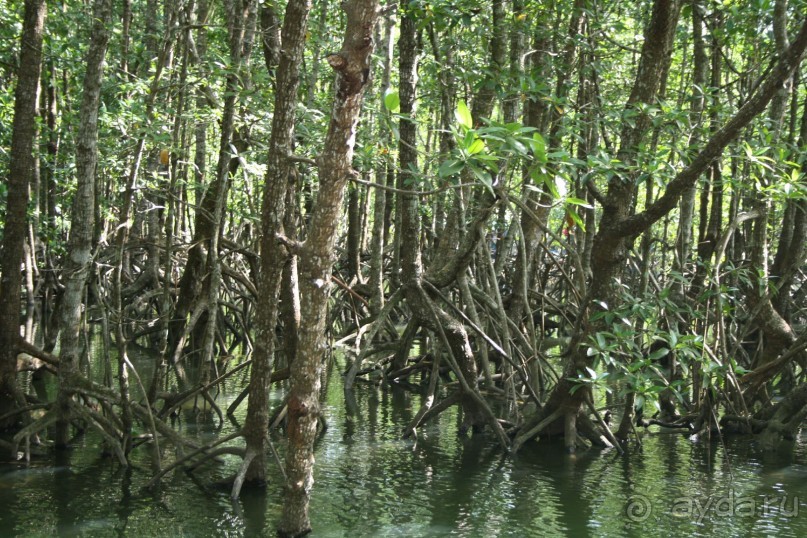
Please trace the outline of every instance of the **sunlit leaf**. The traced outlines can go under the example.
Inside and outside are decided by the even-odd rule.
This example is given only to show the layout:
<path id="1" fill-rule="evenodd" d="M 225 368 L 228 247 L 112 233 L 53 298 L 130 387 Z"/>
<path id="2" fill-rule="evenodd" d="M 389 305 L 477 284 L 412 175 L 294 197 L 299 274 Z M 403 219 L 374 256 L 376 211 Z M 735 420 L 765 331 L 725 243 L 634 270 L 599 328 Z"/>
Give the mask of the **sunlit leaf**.
<path id="1" fill-rule="evenodd" d="M 565 200 L 567 204 L 571 204 L 583 207 L 588 209 L 592 209 L 593 207 L 587 201 L 577 198 L 573 197 L 569 197 Z"/>
<path id="2" fill-rule="evenodd" d="M 486 144 L 480 139 L 475 139 L 467 149 L 467 152 L 471 155 L 477 154 L 484 150 Z"/>
<path id="3" fill-rule="evenodd" d="M 532 150 L 537 161 L 543 163 L 547 162 L 546 149 L 545 142 L 543 138 L 538 132 L 533 133 L 531 141 Z"/>
<path id="4" fill-rule="evenodd" d="M 577 212 L 571 207 L 567 206 L 566 211 L 567 211 L 567 215 L 574 223 L 577 227 L 578 226 L 584 233 L 586 230 L 584 222 Z"/>
<path id="5" fill-rule="evenodd" d="M 464 129 L 469 130 L 471 129 L 473 125 L 471 112 L 464 101 L 460 100 L 457 105 L 456 109 L 455 114 L 457 121 Z"/>
<path id="6" fill-rule="evenodd" d="M 560 195 L 557 189 L 557 186 L 553 178 L 547 175 L 544 175 L 543 178 L 545 186 L 546 186 L 553 198 L 560 198 Z"/>
<path id="7" fill-rule="evenodd" d="M 649 355 L 648 358 L 651 361 L 657 361 L 661 358 L 667 355 L 668 355 L 670 350 L 666 348 L 662 348 L 656 350 Z"/>
<path id="8" fill-rule="evenodd" d="M 400 108 L 400 97 L 398 91 L 389 91 L 384 98 L 384 104 L 387 109 L 392 112 L 398 112 Z"/>

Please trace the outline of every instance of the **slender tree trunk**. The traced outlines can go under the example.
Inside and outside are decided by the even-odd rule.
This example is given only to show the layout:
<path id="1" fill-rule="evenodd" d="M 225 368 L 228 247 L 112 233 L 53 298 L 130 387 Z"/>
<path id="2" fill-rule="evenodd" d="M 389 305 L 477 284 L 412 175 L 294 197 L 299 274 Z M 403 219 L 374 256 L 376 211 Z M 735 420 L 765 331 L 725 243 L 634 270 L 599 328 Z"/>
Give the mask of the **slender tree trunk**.
<path id="1" fill-rule="evenodd" d="M 74 377 L 78 375 L 80 348 L 80 328 L 82 316 L 82 301 L 91 267 L 93 233 L 94 229 L 96 168 L 98 157 L 98 121 L 104 60 L 109 39 L 112 7 L 111 0 L 96 0 L 93 11 L 93 24 L 80 109 L 80 122 L 77 134 L 76 167 L 77 185 L 72 207 L 70 233 L 63 268 L 65 289 L 62 304 L 60 320 L 61 327 L 59 377 L 59 390 L 57 401 L 59 419 L 57 423 L 56 445 L 65 448 L 70 438 L 69 418 Z"/>
<path id="2" fill-rule="evenodd" d="M 772 202 L 757 192 L 750 196 L 750 208 L 757 211 L 759 216 L 754 222 L 752 235 L 751 254 L 752 274 L 759 275 L 760 282 L 755 282 L 748 295 L 751 305 L 757 314 L 757 322 L 766 338 L 766 344 L 758 365 L 763 365 L 775 359 L 789 346 L 795 342 L 796 336 L 787 322 L 774 307 L 769 288 L 769 251 L 768 236 L 769 216 L 772 209 Z M 792 79 L 788 79 L 777 91 L 771 101 L 768 117 L 772 139 L 769 157 L 774 160 L 777 154 L 773 148 L 781 141 L 789 93 L 792 86 Z M 781 55 L 786 51 L 789 45 L 786 14 L 787 0 L 776 0 L 774 10 L 773 27 L 777 52 Z M 769 172 L 762 176 L 761 180 L 766 187 L 775 181 Z"/>
<path id="3" fill-rule="evenodd" d="M 204 324 L 199 327 L 201 354 L 199 362 L 203 372 L 208 371 L 208 365 L 213 359 L 218 307 L 219 290 L 221 283 L 221 268 L 219 260 L 219 239 L 225 216 L 225 211 L 234 163 L 236 163 L 231 146 L 236 144 L 234 136 L 238 88 L 248 80 L 244 66 L 248 60 L 248 51 L 244 51 L 245 44 L 251 43 L 250 30 L 250 15 L 255 7 L 254 0 L 232 0 L 228 5 L 230 63 L 232 71 L 228 74 L 225 86 L 225 96 L 222 117 L 218 161 L 217 161 L 213 211 L 210 221 L 211 226 L 205 266 L 208 272 L 205 282 L 203 303 L 205 312 Z"/>
<path id="4" fill-rule="evenodd" d="M 613 236 L 612 225 L 628 217 L 632 209 L 635 190 L 632 176 L 626 177 L 616 175 L 610 182 L 603 209 L 603 214 L 595 241 L 592 258 L 593 276 L 588 298 L 610 303 L 613 297 L 612 282 L 619 275 L 627 255 L 629 244 L 623 236 Z M 675 0 L 655 0 L 650 22 L 647 27 L 637 76 L 625 109 L 632 109 L 641 104 L 650 104 L 654 102 L 660 85 L 669 51 L 670 37 L 676 26 L 679 6 Z M 570 415 L 576 415 L 589 390 L 585 387 L 575 392 L 570 391 L 574 379 L 589 366 L 590 360 L 583 345 L 597 329 L 591 324 L 585 323 L 572 340 L 571 355 L 543 413 L 539 414 L 541 420 L 548 414 L 560 409 L 565 420 L 556 422 L 560 428 L 577 424 Z M 649 118 L 640 116 L 634 124 L 624 123 L 621 135 L 621 146 L 617 157 L 620 161 L 629 165 L 634 163 L 639 143 L 649 124 Z M 565 431 L 566 449 L 573 452 L 576 446 L 576 432 Z M 586 316 L 590 303 L 583 305 L 579 315 Z M 519 446 L 525 439 L 517 439 L 514 445 Z M 630 239 L 634 239 L 644 230 L 639 230 Z"/>
<path id="5" fill-rule="evenodd" d="M 278 319 L 277 299 L 283 273 L 289 254 L 285 244 L 284 225 L 287 196 L 293 166 L 289 158 L 292 150 L 300 74 L 300 65 L 304 48 L 308 17 L 311 7 L 310 0 L 290 0 L 285 11 L 282 32 L 282 47 L 278 68 L 271 139 L 269 143 L 267 172 L 262 196 L 261 247 L 260 272 L 258 278 L 258 295 L 255 345 L 249 388 L 248 410 L 243 432 L 247 447 L 247 453 L 239 476 L 244 475 L 244 481 L 256 484 L 263 484 L 266 478 L 265 455 L 268 432 L 268 391 L 275 350 L 275 329 Z M 234 499 L 240 494 L 241 482 L 236 480 L 231 495 Z"/>
<path id="6" fill-rule="evenodd" d="M 43 125 L 47 126 L 47 138 L 44 163 L 41 182 L 42 192 L 39 199 L 42 205 L 43 220 L 40 224 L 39 234 L 44 246 L 43 263 L 46 267 L 53 267 L 53 258 L 51 242 L 47 240 L 56 229 L 56 189 L 55 168 L 58 157 L 59 143 L 59 136 L 56 128 L 58 112 L 56 82 L 56 74 L 54 64 L 51 60 L 47 65 L 47 82 L 42 84 L 45 95 L 45 107 L 43 107 Z M 59 296 L 54 271 L 45 271 L 41 295 L 41 325 L 43 340 L 43 350 L 52 351 L 55 346 L 58 330 L 55 311 Z"/>
<path id="7" fill-rule="evenodd" d="M 385 158 L 378 166 L 376 170 L 376 181 L 381 187 L 374 190 L 373 217 L 373 222 L 370 246 L 369 279 L 369 284 L 371 296 L 370 303 L 370 309 L 374 314 L 378 314 L 384 306 L 385 299 L 384 288 L 384 283 L 385 217 L 387 205 L 391 205 L 392 197 L 388 199 L 386 190 L 382 187 L 387 185 L 388 169 L 392 168 L 389 152 L 392 144 L 391 133 L 388 123 L 391 119 L 390 114 L 382 100 L 390 86 L 393 47 L 392 42 L 392 32 L 394 24 L 392 16 L 388 14 L 385 19 L 381 56 L 383 60 L 383 71 L 380 92 L 382 99 L 379 105 L 383 120 L 379 122 L 380 137 L 387 151 Z"/>
<path id="8" fill-rule="evenodd" d="M 23 402 L 16 383 L 17 357 L 17 344 L 20 334 L 22 269 L 25 239 L 27 232 L 27 214 L 29 198 L 29 187 L 35 166 L 34 143 L 36 132 L 37 100 L 42 58 L 42 40 L 47 3 L 43 0 L 26 0 L 24 6 L 23 29 L 21 39 L 20 65 L 15 93 L 14 117 L 12 129 L 12 142 L 7 189 L 6 210 L 0 266 L 2 273 L 0 290 L 0 415 L 4 415 Z M 0 424 L 0 428 L 4 429 L 14 425 L 14 418 Z"/>
<path id="9" fill-rule="evenodd" d="M 723 186 L 720 162 L 715 162 L 708 170 L 708 186 L 702 189 L 699 208 L 700 220 L 697 239 L 697 259 L 702 263 L 698 263 L 695 269 L 695 274 L 689 286 L 689 298 L 700 296 L 706 277 L 707 263 L 703 263 L 710 261 L 717 247 L 723 219 Z M 710 119 L 710 129 L 712 133 L 718 129 L 718 111 L 719 89 L 722 78 L 722 52 L 716 35 L 722 27 L 722 17 L 718 11 L 713 22 L 711 56 L 710 96 L 712 100 Z"/>
<path id="10" fill-rule="evenodd" d="M 703 37 L 703 6 L 701 0 L 692 0 L 691 4 L 693 35 L 693 62 L 692 93 L 690 111 L 690 120 L 693 134 L 689 144 L 699 144 L 702 127 L 705 102 L 707 59 Z M 683 275 L 689 262 L 692 239 L 692 230 L 696 190 L 694 184 L 683 192 L 680 204 L 680 215 L 673 267 L 673 271 Z M 676 285 L 679 297 L 685 298 L 684 280 L 680 279 Z"/>
<path id="11" fill-rule="evenodd" d="M 288 450 L 286 462 L 287 480 L 285 500 L 279 533 L 285 536 L 299 536 L 310 531 L 309 502 L 313 481 L 314 445 L 319 417 L 319 389 L 325 349 L 326 309 L 329 296 L 331 271 L 334 258 L 333 251 L 345 187 L 349 178 L 356 174 L 352 166 L 353 152 L 364 87 L 368 78 L 373 47 L 374 27 L 379 14 L 378 0 L 348 0 L 342 4 L 347 14 L 347 24 L 342 50 L 328 57 L 329 64 L 336 72 L 336 88 L 330 123 L 323 150 L 318 160 L 320 188 L 306 241 L 300 248 L 300 277 L 301 319 L 298 352 L 291 374 L 291 392 L 289 397 Z"/>
<path id="12" fill-rule="evenodd" d="M 778 279 L 776 284 L 780 292 L 774 296 L 775 307 L 787 320 L 790 316 L 791 309 L 795 304 L 791 289 L 799 268 L 803 265 L 807 249 L 807 199 L 797 199 L 787 201 L 777 252 L 771 267 L 771 275 Z M 804 149 L 807 145 L 807 101 L 805 101 L 796 149 L 803 155 Z M 806 159 L 802 158 L 793 159 L 803 163 Z"/>
<path id="13" fill-rule="evenodd" d="M 508 305 L 508 314 L 515 324 L 521 325 L 525 314 L 530 314 L 527 295 L 533 270 L 535 254 L 542 237 L 541 230 L 546 228 L 552 197 L 547 193 L 538 194 L 535 190 L 525 190 L 525 203 L 530 212 L 523 212 L 520 218 L 523 240 L 519 245 L 514 266 L 512 291 Z M 584 1 L 575 0 L 569 22 L 568 32 L 565 36 L 566 44 L 556 85 L 556 99 L 561 102 L 565 100 L 570 88 L 569 79 L 577 53 L 576 41 L 585 20 L 583 9 Z M 546 140 L 547 150 L 554 145 L 559 143 L 558 136 L 561 126 L 562 114 L 558 109 L 548 107 L 538 98 L 527 103 L 525 118 L 525 124 L 539 129 L 545 121 L 550 121 L 549 135 Z M 546 55 L 534 54 L 531 57 L 531 72 L 542 73 L 546 70 Z M 546 30 L 542 21 L 537 34 L 533 49 L 542 50 L 548 46 L 542 36 Z M 524 183 L 531 182 L 529 173 L 525 170 L 523 176 Z"/>
<path id="14" fill-rule="evenodd" d="M 435 304 L 424 288 L 424 280 L 430 281 L 430 291 L 451 285 L 467 267 L 482 233 L 482 227 L 492 209 L 490 204 L 487 211 L 481 210 L 460 243 L 460 250 L 448 257 L 448 261 L 441 269 L 428 277 L 424 276 L 420 238 L 421 224 L 418 195 L 404 192 L 398 195 L 400 219 L 401 278 L 406 290 L 407 301 L 418 322 L 437 335 L 451 369 L 460 383 L 460 393 L 452 398 L 461 402 L 463 413 L 462 431 L 481 429 L 487 422 L 499 437 L 501 443 L 506 446 L 507 442 L 490 409 L 479 394 L 476 363 L 467 332 L 461 323 Z M 418 169 L 416 145 L 416 123 L 409 118 L 414 118 L 417 71 L 416 22 L 412 16 L 407 15 L 402 18 L 399 43 L 400 79 L 399 167 L 401 171 L 398 184 L 410 185 L 409 177 Z M 417 417 L 422 421 L 432 404 L 434 391 L 430 389 L 430 394 Z M 414 429 L 418 424 L 414 423 L 409 426 Z"/>
<path id="15" fill-rule="evenodd" d="M 346 276 L 349 282 L 356 280 L 356 283 L 362 283 L 361 264 L 361 253 L 362 215 L 360 207 L 360 192 L 358 186 L 352 186 L 348 188 L 348 215 L 347 219 L 348 223 L 347 238 L 347 272 Z"/>

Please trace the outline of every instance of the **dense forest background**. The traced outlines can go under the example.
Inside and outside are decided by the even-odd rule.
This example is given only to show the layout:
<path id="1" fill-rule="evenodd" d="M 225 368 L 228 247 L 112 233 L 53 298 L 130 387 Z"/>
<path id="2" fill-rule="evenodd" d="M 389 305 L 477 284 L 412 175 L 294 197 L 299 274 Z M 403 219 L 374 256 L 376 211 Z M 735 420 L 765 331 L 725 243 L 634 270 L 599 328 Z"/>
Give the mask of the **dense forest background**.
<path id="1" fill-rule="evenodd" d="M 794 436 L 807 412 L 807 274 L 807 184 L 803 169 L 807 131 L 807 90 L 800 64 L 807 42 L 804 1 L 660 0 L 627 3 L 592 0 L 379 3 L 375 0 L 260 2 L 253 0 L 101 0 L 53 3 L 11 0 L 0 5 L 0 158 L 2 239 L 0 305 L 0 424 L 11 432 L 6 449 L 31 453 L 33 440 L 66 448 L 77 429 L 96 429 L 122 466 L 133 447 L 133 423 L 148 430 L 156 479 L 180 465 L 229 452 L 244 458 L 231 494 L 263 481 L 271 458 L 268 429 L 282 424 L 288 434 L 286 503 L 280 529 L 290 536 L 306 531 L 323 364 L 342 348 L 346 391 L 358 382 L 396 383 L 426 396 L 405 436 L 450 406 L 462 408 L 461 433 L 487 431 L 507 450 L 518 450 L 535 438 L 559 436 L 568 450 L 593 445 L 628 450 L 637 426 L 659 425 L 697 436 L 755 434 L 767 450 Z M 202 397 L 216 414 L 215 385 L 242 368 L 250 368 L 249 384 L 231 409 L 248 401 L 241 445 L 195 445 L 175 432 L 166 420 L 189 398 Z M 93 327 L 101 327 L 107 359 L 101 372 L 89 372 L 86 341 Z M 127 356 L 131 345 L 156 350 L 154 375 L 142 379 Z M 29 379 L 51 375 L 59 380 L 56 401 L 45 401 L 28 392 Z M 268 385 L 287 380 L 288 396 L 281 409 L 268 409 Z"/>

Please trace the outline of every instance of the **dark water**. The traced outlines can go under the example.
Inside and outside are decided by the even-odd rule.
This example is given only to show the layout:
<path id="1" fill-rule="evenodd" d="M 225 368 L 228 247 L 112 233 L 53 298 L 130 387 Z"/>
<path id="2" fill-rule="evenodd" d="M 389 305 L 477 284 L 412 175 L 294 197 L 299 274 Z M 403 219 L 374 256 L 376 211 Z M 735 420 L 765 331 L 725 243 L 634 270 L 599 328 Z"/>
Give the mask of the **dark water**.
<path id="1" fill-rule="evenodd" d="M 612 451 L 594 451 L 568 456 L 558 446 L 546 443 L 526 446 L 516 457 L 504 457 L 491 437 L 458 438 L 456 409 L 445 413 L 421 431 L 418 442 L 400 440 L 400 431 L 419 406 L 419 397 L 402 391 L 359 385 L 346 401 L 337 371 L 324 389 L 328 430 L 318 446 L 312 510 L 314 536 L 514 536 L 710 536 L 807 536 L 807 438 L 779 453 L 763 457 L 751 442 L 736 439 L 728 445 L 696 443 L 677 435 L 654 433 L 644 435 L 644 445 L 625 458 Z M 100 455 L 98 438 L 89 434 L 76 449 L 56 459 L 25 466 L 0 464 L 0 536 L 271 536 L 280 513 L 280 475 L 273 463 L 271 483 L 265 492 L 247 491 L 235 505 L 228 500 L 228 490 L 213 486 L 236 471 L 239 459 L 226 456 L 224 464 L 210 464 L 189 475 L 181 471 L 167 478 L 156 492 L 141 489 L 150 477 L 148 452 L 141 448 L 135 452 L 133 469 L 121 470 L 117 463 Z M 228 422 L 215 434 L 216 420 L 184 411 L 181 426 L 183 433 L 200 441 L 235 430 Z M 238 393 L 237 379 L 219 399 L 224 404 Z M 275 439 L 282 453 L 282 439 Z"/>

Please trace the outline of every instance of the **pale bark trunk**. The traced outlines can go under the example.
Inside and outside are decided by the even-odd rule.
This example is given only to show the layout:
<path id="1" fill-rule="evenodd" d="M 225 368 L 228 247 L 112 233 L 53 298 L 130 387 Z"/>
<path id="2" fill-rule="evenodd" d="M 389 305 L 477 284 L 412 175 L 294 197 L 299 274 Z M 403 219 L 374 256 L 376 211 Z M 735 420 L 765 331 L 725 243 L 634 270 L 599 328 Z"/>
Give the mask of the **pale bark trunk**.
<path id="1" fill-rule="evenodd" d="M 759 216 L 754 222 L 751 249 L 751 273 L 759 276 L 760 281 L 755 283 L 748 296 L 750 304 L 756 313 L 756 321 L 766 338 L 766 344 L 757 366 L 763 366 L 778 357 L 785 349 L 796 341 L 796 336 L 789 324 L 774 307 L 769 289 L 769 268 L 768 263 L 769 255 L 768 234 L 769 216 L 772 209 L 772 201 L 759 196 L 751 196 L 750 209 L 758 211 Z M 787 80 L 777 91 L 771 101 L 768 118 L 771 128 L 772 148 L 781 140 L 784 123 L 784 116 L 791 86 L 792 80 Z M 777 52 L 782 56 L 789 46 L 786 19 L 787 0 L 777 0 L 775 4 L 773 26 Z M 775 180 L 769 172 L 761 178 L 764 185 L 772 184 Z M 777 154 L 771 148 L 768 152 L 770 158 L 775 159 Z"/>
<path id="2" fill-rule="evenodd" d="M 77 185 L 72 207 L 70 231 L 63 268 L 64 291 L 60 320 L 61 330 L 59 376 L 59 390 L 56 403 L 59 416 L 56 431 L 56 445 L 62 447 L 66 446 L 70 437 L 69 419 L 74 376 L 78 375 L 80 344 L 79 336 L 82 313 L 82 301 L 91 266 L 94 225 L 96 168 L 98 156 L 98 122 L 103 65 L 110 34 L 111 0 L 96 0 L 94 7 L 93 24 L 79 116 L 80 122 L 77 134 L 76 163 Z"/>
<path id="3" fill-rule="evenodd" d="M 700 143 L 699 133 L 702 129 L 705 101 L 707 60 L 703 36 L 703 6 L 699 0 L 693 0 L 691 4 L 693 35 L 693 75 L 690 114 L 691 127 L 693 132 L 691 143 Z M 684 191 L 680 203 L 680 215 L 673 267 L 673 271 L 683 275 L 686 270 L 690 259 L 692 232 L 696 190 L 694 184 Z M 685 285 L 682 278 L 676 285 L 677 292 L 681 298 L 685 297 Z"/>
<path id="4" fill-rule="evenodd" d="M 370 246 L 369 279 L 369 286 L 371 295 L 370 304 L 371 311 L 375 316 L 383 309 L 385 301 L 383 273 L 384 275 L 385 225 L 385 214 L 388 203 L 386 190 L 383 188 L 387 183 L 388 170 L 393 166 L 389 160 L 385 159 L 376 169 L 376 181 L 381 187 L 374 190 L 373 217 L 373 222 Z M 390 84 L 392 61 L 392 32 L 394 24 L 392 17 L 388 15 L 385 20 L 382 47 L 383 68 L 382 81 L 379 94 L 385 96 Z M 391 119 L 382 98 L 379 113 L 386 119 L 380 122 L 379 135 L 388 150 L 392 144 L 391 132 L 385 123 Z"/>

